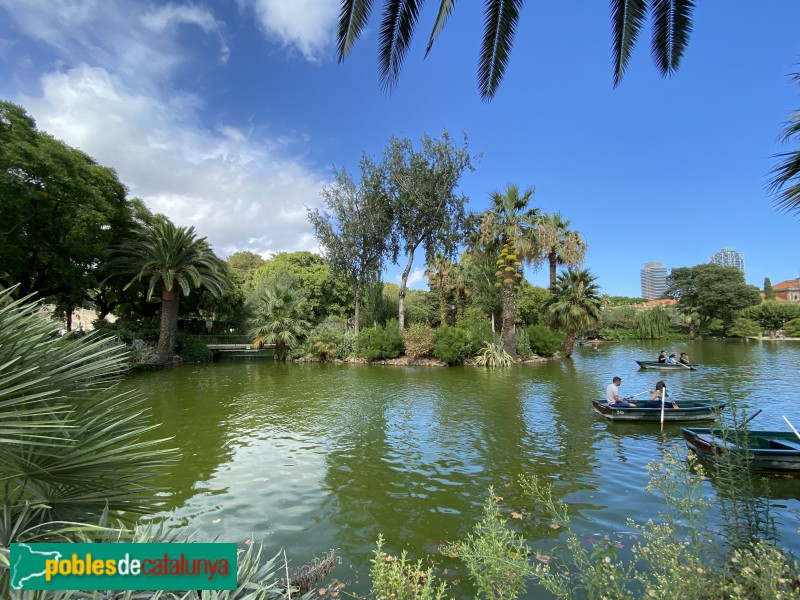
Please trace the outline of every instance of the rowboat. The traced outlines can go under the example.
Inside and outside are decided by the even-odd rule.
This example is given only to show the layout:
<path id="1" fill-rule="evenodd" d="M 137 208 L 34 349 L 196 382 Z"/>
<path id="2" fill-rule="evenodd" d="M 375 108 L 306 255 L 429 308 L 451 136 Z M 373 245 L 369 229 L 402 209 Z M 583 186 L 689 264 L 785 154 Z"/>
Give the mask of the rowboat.
<path id="1" fill-rule="evenodd" d="M 725 452 L 747 453 L 750 457 L 749 466 L 750 470 L 776 472 L 800 472 L 800 440 L 793 432 L 777 431 L 749 431 L 747 434 L 736 432 L 724 438 L 722 430 L 702 428 L 684 428 L 682 432 L 688 448 L 700 457 L 711 459 Z"/>
<path id="2" fill-rule="evenodd" d="M 696 370 L 696 366 L 681 364 L 683 363 L 661 363 L 657 361 L 635 360 L 641 369 L 677 370 Z"/>
<path id="3" fill-rule="evenodd" d="M 726 405 L 707 401 L 681 401 L 678 408 L 665 407 L 664 412 L 664 421 L 672 422 L 681 421 L 712 421 L 716 419 L 720 410 Z M 612 421 L 626 421 L 659 422 L 661 418 L 661 408 L 646 408 L 641 406 L 626 408 L 609 405 L 606 400 L 601 401 L 592 401 L 593 409 L 599 414 Z"/>

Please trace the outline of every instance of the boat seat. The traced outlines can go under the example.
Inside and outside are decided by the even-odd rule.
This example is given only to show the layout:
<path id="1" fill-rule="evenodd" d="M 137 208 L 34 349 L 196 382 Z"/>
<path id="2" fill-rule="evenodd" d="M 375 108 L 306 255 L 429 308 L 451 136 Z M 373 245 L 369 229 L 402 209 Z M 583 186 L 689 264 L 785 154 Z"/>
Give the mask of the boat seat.
<path id="1" fill-rule="evenodd" d="M 699 433 L 695 435 L 697 439 L 710 445 L 726 448 L 729 450 L 733 450 L 737 448 L 736 444 L 731 443 L 726 441 L 719 437 L 704 433 Z"/>
<path id="2" fill-rule="evenodd" d="M 788 450 L 792 450 L 800 452 L 800 443 L 798 441 L 781 439 L 770 439 L 769 442 L 770 449 Z"/>

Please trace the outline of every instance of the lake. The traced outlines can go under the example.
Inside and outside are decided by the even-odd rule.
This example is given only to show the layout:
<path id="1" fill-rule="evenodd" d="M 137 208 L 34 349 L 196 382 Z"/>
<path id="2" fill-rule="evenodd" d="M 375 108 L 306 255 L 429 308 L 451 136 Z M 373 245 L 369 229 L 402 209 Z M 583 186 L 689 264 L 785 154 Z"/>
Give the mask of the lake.
<path id="1" fill-rule="evenodd" d="M 131 376 L 124 384 L 137 389 L 148 399 L 154 421 L 165 425 L 159 436 L 170 435 L 182 456 L 172 475 L 160 483 L 169 491 L 160 520 L 193 533 L 195 541 L 262 541 L 271 555 L 283 547 L 296 567 L 335 547 L 344 559 L 332 576 L 345 582 L 350 593 L 366 593 L 370 556 L 380 532 L 391 554 L 407 549 L 413 559 L 436 553 L 443 542 L 463 538 L 480 515 L 491 485 L 508 510 L 526 509 L 512 484 L 521 472 L 553 478 L 559 497 L 572 504 L 573 526 L 582 537 L 628 532 L 627 517 L 642 522 L 657 516 L 658 500 L 644 491 L 648 480 L 646 465 L 675 443 L 683 447 L 679 425 L 611 423 L 592 412 L 590 400 L 601 397 L 615 374 L 623 378 L 623 396 L 653 388 L 657 380 L 664 378 L 674 399 L 733 399 L 749 413 L 762 407 L 751 428 L 788 430 L 783 414 L 800 428 L 800 344 L 789 342 L 704 341 L 675 343 L 628 342 L 577 347 L 573 359 L 496 369 L 276 363 L 271 360 L 236 359 Z M 799 551 L 800 479 L 774 479 L 771 484 L 783 545 Z M 703 368 L 696 371 L 659 372 L 639 370 L 634 359 L 654 359 L 662 347 L 676 353 L 684 351 Z M 553 533 L 522 522 L 520 528 L 529 539 L 553 538 Z M 545 596 L 529 591 L 529 598 Z"/>

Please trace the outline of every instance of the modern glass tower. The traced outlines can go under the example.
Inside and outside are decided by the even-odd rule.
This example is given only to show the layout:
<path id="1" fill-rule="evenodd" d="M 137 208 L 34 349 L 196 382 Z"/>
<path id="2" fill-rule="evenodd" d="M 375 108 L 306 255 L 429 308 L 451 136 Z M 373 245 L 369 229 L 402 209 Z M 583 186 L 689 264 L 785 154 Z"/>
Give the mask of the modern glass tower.
<path id="1" fill-rule="evenodd" d="M 641 280 L 641 291 L 642 297 L 646 300 L 650 300 L 662 298 L 667 288 L 667 283 L 668 269 L 662 266 L 662 262 L 648 262 L 640 272 Z"/>
<path id="2" fill-rule="evenodd" d="M 737 268 L 744 273 L 745 269 L 744 256 L 739 252 L 735 251 L 730 248 L 722 248 L 710 258 L 710 262 L 716 264 L 723 266 L 732 266 Z"/>

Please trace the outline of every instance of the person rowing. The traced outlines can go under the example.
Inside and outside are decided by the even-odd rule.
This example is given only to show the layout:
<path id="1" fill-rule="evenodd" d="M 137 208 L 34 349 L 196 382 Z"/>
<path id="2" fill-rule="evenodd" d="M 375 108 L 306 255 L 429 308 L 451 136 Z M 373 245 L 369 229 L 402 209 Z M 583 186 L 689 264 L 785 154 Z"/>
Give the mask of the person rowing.
<path id="1" fill-rule="evenodd" d="M 614 376 L 611 384 L 606 388 L 606 394 L 607 404 L 612 407 L 623 408 L 636 407 L 636 403 L 626 401 L 631 399 L 621 399 L 619 393 L 619 387 L 622 382 L 621 378 L 617 376 Z"/>
<path id="2" fill-rule="evenodd" d="M 689 358 L 687 354 L 688 353 L 682 352 L 679 357 L 678 362 L 683 365 L 690 366 Z"/>
<path id="3" fill-rule="evenodd" d="M 663 397 L 665 407 L 679 408 L 676 402 L 671 398 L 666 390 L 666 386 L 665 381 L 661 380 L 656 383 L 655 390 L 648 390 L 652 395 L 644 404 L 645 408 L 661 408 Z"/>

